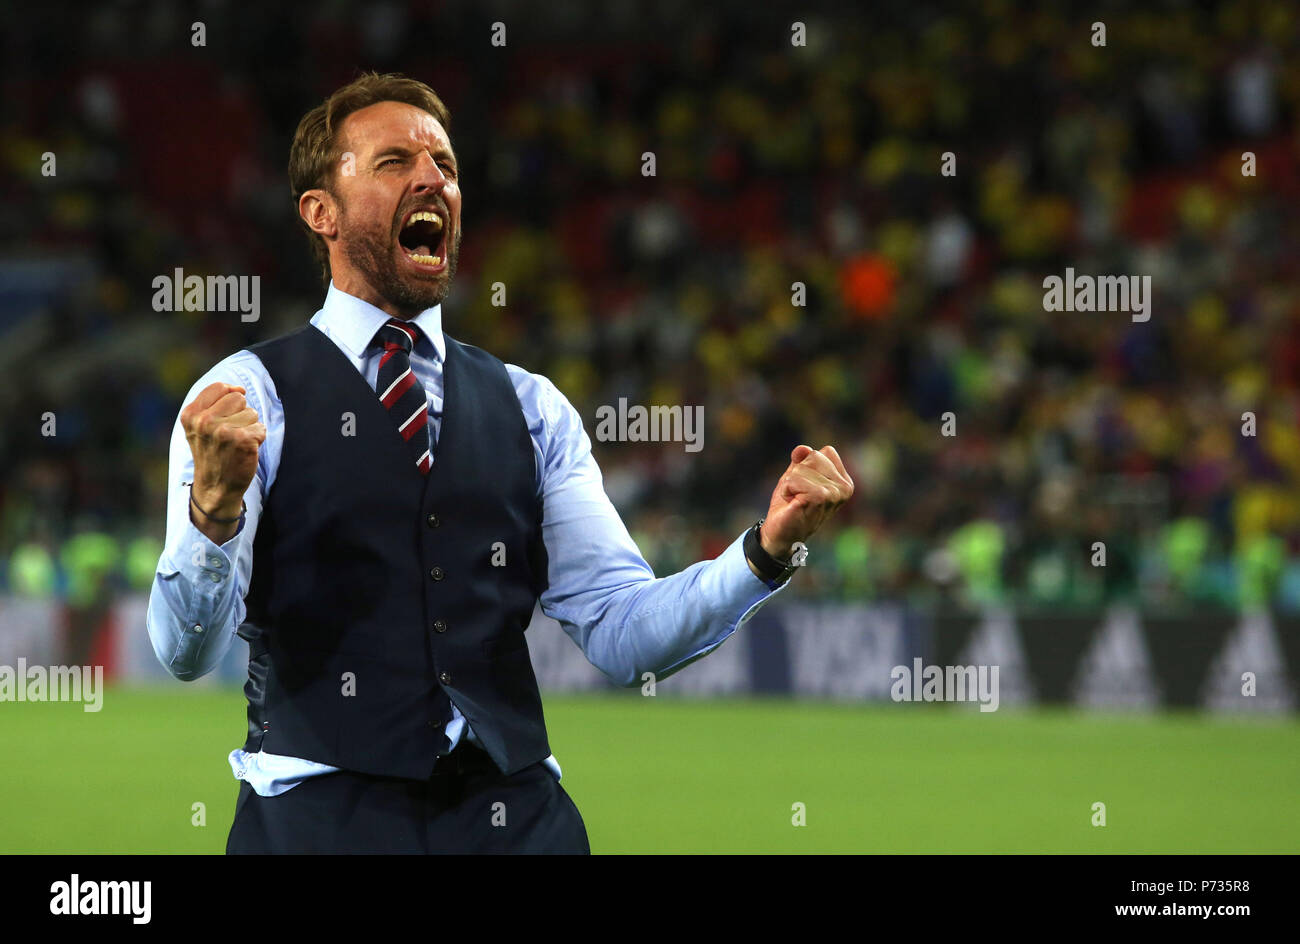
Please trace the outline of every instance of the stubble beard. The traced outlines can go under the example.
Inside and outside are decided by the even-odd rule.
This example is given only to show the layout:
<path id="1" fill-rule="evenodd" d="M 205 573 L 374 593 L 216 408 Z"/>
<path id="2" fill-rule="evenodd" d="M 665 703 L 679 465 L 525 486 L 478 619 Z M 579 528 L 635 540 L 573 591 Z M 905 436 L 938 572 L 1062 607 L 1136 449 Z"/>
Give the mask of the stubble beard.
<path id="1" fill-rule="evenodd" d="M 360 272 L 381 298 L 406 318 L 410 318 L 429 308 L 442 303 L 448 295 L 457 267 L 461 235 L 459 228 L 447 243 L 447 264 L 444 272 L 433 278 L 425 278 L 412 273 L 400 273 L 395 255 L 393 234 L 353 226 L 346 229 L 353 234 L 344 247 L 345 255 L 354 269 Z M 346 208 L 340 201 L 340 229 L 348 219 Z"/>

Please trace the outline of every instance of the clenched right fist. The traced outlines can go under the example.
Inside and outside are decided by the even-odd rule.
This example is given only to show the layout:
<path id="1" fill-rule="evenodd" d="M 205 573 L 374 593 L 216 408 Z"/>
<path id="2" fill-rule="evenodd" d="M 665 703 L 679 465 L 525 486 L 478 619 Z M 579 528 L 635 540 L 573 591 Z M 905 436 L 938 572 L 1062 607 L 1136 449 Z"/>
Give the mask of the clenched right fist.
<path id="1" fill-rule="evenodd" d="M 241 511 L 242 499 L 256 472 L 259 446 L 265 441 L 267 430 L 255 411 L 245 403 L 245 388 L 215 381 L 202 390 L 196 398 L 182 410 L 180 418 L 194 461 L 193 502 L 214 518 L 238 518 Z M 212 522 L 191 505 L 190 516 L 196 527 L 216 543 L 221 544 L 233 536 L 238 527 L 237 522 L 222 524 Z"/>

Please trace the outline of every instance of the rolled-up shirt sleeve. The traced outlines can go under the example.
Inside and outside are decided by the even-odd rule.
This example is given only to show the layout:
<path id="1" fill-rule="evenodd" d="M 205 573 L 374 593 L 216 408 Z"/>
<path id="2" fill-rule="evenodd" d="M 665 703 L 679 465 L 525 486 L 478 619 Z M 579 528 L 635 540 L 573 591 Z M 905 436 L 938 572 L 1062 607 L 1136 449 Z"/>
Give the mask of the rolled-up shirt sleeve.
<path id="1" fill-rule="evenodd" d="M 540 409 L 527 419 L 546 428 L 533 438 L 542 442 L 543 538 L 548 557 L 548 585 L 540 598 L 542 612 L 559 622 L 590 662 L 614 683 L 624 686 L 638 685 L 647 671 L 662 679 L 716 649 L 789 582 L 772 589 L 751 571 L 743 553 L 742 533 L 716 559 L 698 562 L 673 575 L 656 578 L 604 490 L 601 473 L 591 451 L 591 443 L 577 411 L 548 379 L 531 373 Z"/>

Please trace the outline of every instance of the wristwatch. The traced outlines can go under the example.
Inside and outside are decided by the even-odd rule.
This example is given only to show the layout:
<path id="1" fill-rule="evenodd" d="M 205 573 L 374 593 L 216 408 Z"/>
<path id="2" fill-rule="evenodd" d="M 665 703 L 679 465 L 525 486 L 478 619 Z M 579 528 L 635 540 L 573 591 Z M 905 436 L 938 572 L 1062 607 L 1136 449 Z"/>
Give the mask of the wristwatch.
<path id="1" fill-rule="evenodd" d="M 745 535 L 743 549 L 746 557 L 763 578 L 770 583 L 777 584 L 784 582 L 799 567 L 805 565 L 808 552 L 806 545 L 802 542 L 795 542 L 792 547 L 792 553 L 790 561 L 782 561 L 772 556 L 762 547 L 760 530 L 765 518 L 760 518 Z"/>

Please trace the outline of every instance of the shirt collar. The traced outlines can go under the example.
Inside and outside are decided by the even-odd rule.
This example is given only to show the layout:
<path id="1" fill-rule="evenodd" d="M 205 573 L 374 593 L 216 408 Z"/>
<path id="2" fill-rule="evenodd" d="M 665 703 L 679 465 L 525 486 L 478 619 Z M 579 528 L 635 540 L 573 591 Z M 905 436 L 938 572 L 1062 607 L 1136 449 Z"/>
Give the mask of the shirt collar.
<path id="1" fill-rule="evenodd" d="M 319 326 L 358 359 L 362 358 L 369 344 L 380 327 L 390 319 L 389 315 L 373 305 L 338 289 L 331 280 L 325 301 L 320 312 Z M 445 343 L 441 327 L 441 308 L 440 303 L 423 311 L 411 321 L 418 325 L 427 340 L 421 341 L 420 345 L 431 345 L 435 360 L 441 361 L 445 355 Z M 428 354 L 428 348 L 417 353 Z"/>

